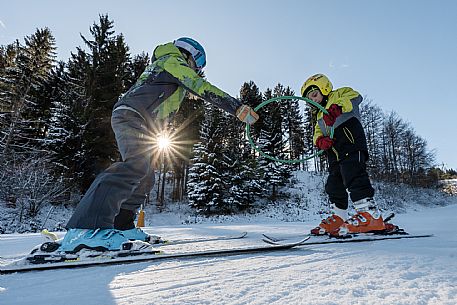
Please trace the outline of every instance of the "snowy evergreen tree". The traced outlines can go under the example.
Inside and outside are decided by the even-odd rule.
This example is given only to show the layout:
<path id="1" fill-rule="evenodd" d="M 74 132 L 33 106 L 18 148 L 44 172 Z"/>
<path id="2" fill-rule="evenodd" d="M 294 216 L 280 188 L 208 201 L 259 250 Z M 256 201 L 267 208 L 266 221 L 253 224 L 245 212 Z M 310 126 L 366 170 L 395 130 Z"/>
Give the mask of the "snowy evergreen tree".
<path id="1" fill-rule="evenodd" d="M 225 198 L 226 205 L 233 208 L 231 210 L 245 210 L 254 205 L 255 201 L 259 198 L 263 197 L 265 190 L 263 186 L 265 181 L 258 175 L 258 171 L 256 161 L 251 159 L 245 160 L 240 159 L 234 163 L 230 169 L 230 174 L 227 180 L 228 189 Z"/>
<path id="2" fill-rule="evenodd" d="M 55 63 L 55 42 L 49 30 L 39 33 L 37 32 L 35 40 L 33 43 L 35 51 L 33 51 L 34 55 L 42 58 L 47 71 L 43 76 L 43 78 L 36 86 L 32 86 L 31 95 L 33 103 L 33 107 L 27 107 L 24 115 L 27 119 L 27 129 L 21 132 L 34 142 L 34 148 L 37 150 L 43 150 L 44 139 L 49 128 L 49 124 L 51 103 L 48 97 L 49 90 L 48 86 Z M 41 49 L 42 51 L 36 51 Z"/>
<path id="3" fill-rule="evenodd" d="M 170 153 L 170 168 L 172 172 L 173 181 L 172 194 L 172 200 L 182 200 L 186 192 L 186 182 L 189 165 L 192 154 L 192 149 L 194 145 L 200 141 L 200 126 L 204 116 L 204 105 L 203 100 L 186 96 L 178 112 L 172 117 L 172 135 L 173 147 Z"/>
<path id="4" fill-rule="evenodd" d="M 45 143 L 43 144 L 44 148 L 52 152 L 56 152 L 64 146 L 64 141 L 69 135 L 68 131 L 66 131 L 63 125 L 66 120 L 65 114 L 67 111 L 65 103 L 63 103 L 66 93 L 64 89 L 66 85 L 65 72 L 65 62 L 59 62 L 57 66 L 52 71 L 49 79 L 43 87 L 42 98 L 47 100 L 51 104 L 49 108 L 49 117 L 46 122 Z"/>
<path id="5" fill-rule="evenodd" d="M 45 140 L 45 148 L 53 154 L 53 162 L 57 165 L 59 173 L 72 180 L 77 177 L 78 170 L 76 169 L 80 162 L 76 157 L 81 151 L 82 124 L 79 119 L 82 115 L 85 98 L 83 84 L 76 85 L 75 60 L 74 54 L 72 59 L 67 66 L 61 61 L 53 71 L 51 77 L 47 85 L 48 89 L 48 98 L 52 105 L 50 110 L 51 116 L 49 122 L 49 128 Z"/>
<path id="6" fill-rule="evenodd" d="M 209 193 L 212 186 L 210 184 L 209 179 L 206 178 L 211 169 L 209 164 L 207 163 L 209 154 L 206 149 L 206 147 L 203 143 L 199 143 L 194 145 L 194 158 L 190 161 L 192 161 L 192 165 L 189 170 L 189 174 L 187 183 L 187 187 L 188 191 L 187 193 L 189 205 L 197 210 L 197 212 L 206 212 L 206 205 L 210 200 L 210 195 Z"/>
<path id="7" fill-rule="evenodd" d="M 18 51 L 19 51 L 19 42 L 18 40 L 14 43 L 10 44 L 6 46 L 0 46 L 0 115 L 0 128 L 3 138 L 5 135 L 4 130 L 6 130 L 7 122 L 10 112 L 11 103 L 8 98 L 11 88 L 13 79 L 10 77 L 10 73 L 15 69 L 16 64 L 15 64 Z"/>
<path id="8" fill-rule="evenodd" d="M 303 158 L 305 149 L 303 119 L 300 113 L 300 108 L 298 100 L 284 100 L 281 104 L 282 113 L 283 121 L 283 127 L 284 133 L 288 135 L 288 147 L 289 159 L 295 160 Z M 286 87 L 283 92 L 284 96 L 294 96 L 294 92 L 289 88 L 291 87 Z M 299 169 L 300 163 L 296 163 L 292 166 Z"/>
<path id="9" fill-rule="evenodd" d="M 242 86 L 240 90 L 240 101 L 244 104 L 251 106 L 252 108 L 256 108 L 260 104 L 262 103 L 262 95 L 257 85 L 252 81 L 248 82 L 245 82 Z M 258 137 L 263 125 L 263 118 L 260 114 L 259 120 L 250 128 L 251 132 L 251 136 L 255 142 Z M 261 114 L 262 110 L 259 110 Z"/>
<path id="10" fill-rule="evenodd" d="M 141 54 L 133 56 L 133 59 L 127 63 L 127 70 L 130 76 L 125 81 L 125 88 L 129 88 L 134 85 L 137 80 L 144 71 L 147 66 L 149 65 L 150 61 L 149 56 L 148 54 L 143 52 Z"/>
<path id="11" fill-rule="evenodd" d="M 37 141 L 42 134 L 42 117 L 46 115 L 49 105 L 42 105 L 37 102 L 37 93 L 39 89 L 48 78 L 54 63 L 55 53 L 55 40 L 48 28 L 38 29 L 33 35 L 25 37 L 25 44 L 21 45 L 17 41 L 14 47 L 9 46 L 9 57 L 2 56 L 4 65 L 9 64 L 1 70 L 0 98 L 1 98 L 2 111 L 6 113 L 3 117 L 2 137 L 0 139 L 1 144 L 0 159 L 3 160 L 9 156 L 11 151 L 18 153 L 24 153 L 36 151 L 39 147 Z"/>
<path id="12" fill-rule="evenodd" d="M 224 131 L 220 124 L 222 117 L 221 110 L 211 105 L 207 106 L 204 119 L 201 126 L 201 142 L 193 147 L 195 156 L 192 160 L 192 166 L 189 170 L 189 177 L 187 185 L 188 193 L 189 205 L 195 208 L 198 212 L 207 214 L 217 212 L 224 208 L 224 202 L 223 198 L 225 190 L 222 174 L 219 169 L 221 165 L 222 150 L 221 150 Z"/>
<path id="13" fill-rule="evenodd" d="M 266 154 L 278 159 L 286 159 L 286 142 L 283 137 L 283 120 L 281 106 L 276 103 L 270 103 L 262 108 L 263 123 L 258 140 L 258 147 Z M 278 193 L 278 189 L 285 184 L 290 176 L 291 169 L 289 165 L 271 160 L 266 158 L 260 158 L 259 165 L 259 169 L 262 174 L 262 178 L 271 189 L 270 198 L 275 199 Z M 264 95 L 264 99 L 267 100 L 273 98 L 272 90 L 267 89 Z M 281 90 L 282 86 L 276 86 L 276 96 L 282 95 Z"/>
<path id="14" fill-rule="evenodd" d="M 307 157 L 314 155 L 319 150 L 314 146 L 313 141 L 314 129 L 315 115 L 313 114 L 315 110 L 313 106 L 306 104 L 304 110 L 303 121 L 303 125 L 304 139 L 303 137 L 304 145 L 304 149 L 303 154 Z M 313 168 L 318 169 L 316 165 L 318 158 L 315 157 L 307 162 L 303 163 L 303 170 L 310 170 L 310 164 L 314 161 Z"/>
<path id="15" fill-rule="evenodd" d="M 232 116 L 226 115 L 224 131 L 226 131 L 224 138 L 223 166 L 224 180 L 227 187 L 225 197 L 224 195 L 225 204 L 232 211 L 245 210 L 254 204 L 257 198 L 262 196 L 265 190 L 262 186 L 264 182 L 261 175 L 258 174 L 258 168 L 257 155 L 247 140 L 245 132 L 246 125 L 242 123 L 236 118 Z M 257 86 L 252 82 L 242 84 L 240 92 L 240 99 L 243 104 L 247 104 L 254 108 L 262 102 L 262 97 Z M 251 127 L 251 135 L 253 139 L 257 139 L 255 127 L 259 125 L 259 121 Z"/>
<path id="16" fill-rule="evenodd" d="M 83 150 L 81 183 L 83 188 L 87 188 L 98 173 L 108 167 L 113 161 L 117 160 L 119 156 L 110 122 L 112 110 L 120 95 L 128 89 L 125 85 L 131 81 L 129 70 L 130 57 L 123 35 L 114 36 L 113 23 L 106 15 L 101 15 L 98 24 L 94 24 L 90 29 L 92 41 L 82 36 L 82 38 L 89 50 L 88 55 L 89 64 L 85 78 L 85 92 L 88 103 L 84 110 L 84 127 L 82 141 Z"/>
<path id="17" fill-rule="evenodd" d="M 85 142 L 83 140 L 84 133 L 87 123 L 85 115 L 86 110 L 89 104 L 89 98 L 86 93 L 86 89 L 88 81 L 86 77 L 90 68 L 90 61 L 89 56 L 82 48 L 77 48 L 76 53 L 72 53 L 69 61 L 67 65 L 67 81 L 64 88 L 66 94 L 62 102 L 63 117 L 60 123 L 63 127 L 69 133 L 69 137 L 65 139 L 65 145 L 57 151 L 65 168 L 69 168 L 69 172 L 76 182 L 83 192 L 86 186 L 82 183 L 82 179 L 84 172 L 84 159 L 87 154 Z"/>
<path id="18" fill-rule="evenodd" d="M 9 134 L 8 130 L 10 127 L 12 115 L 13 114 L 11 102 L 11 87 L 13 86 L 14 80 L 11 76 L 12 72 L 17 70 L 15 62 L 19 48 L 19 41 L 17 40 L 16 42 L 6 46 L 0 46 L 0 156 L 5 148 L 6 140 Z"/>

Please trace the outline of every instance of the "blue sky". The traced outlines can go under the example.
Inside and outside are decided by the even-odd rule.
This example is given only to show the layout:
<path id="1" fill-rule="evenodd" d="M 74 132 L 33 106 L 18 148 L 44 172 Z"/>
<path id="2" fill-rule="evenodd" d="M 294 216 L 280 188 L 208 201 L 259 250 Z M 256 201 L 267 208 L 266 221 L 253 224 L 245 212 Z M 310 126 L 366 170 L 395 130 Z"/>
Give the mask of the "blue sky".
<path id="1" fill-rule="evenodd" d="M 416 133 L 428 141 L 429 149 L 436 149 L 437 163 L 457 170 L 457 142 L 454 138 L 457 116 L 457 100 L 452 94 L 457 86 L 457 0 L 386 0 L 380 1 L 346 0 L 308 1 L 292 0 L 270 1 L 265 0 L 197 1 L 174 0 L 162 1 L 98 1 L 88 0 L 72 1 L 54 0 L 26 1 L 9 1 L 0 11 L 0 46 L 34 33 L 36 28 L 49 27 L 56 39 L 59 58 L 66 61 L 75 47 L 83 45 L 80 34 L 90 37 L 89 27 L 98 20 L 99 14 L 107 14 L 114 22 L 116 32 L 124 34 L 132 54 L 152 51 L 156 45 L 184 36 L 193 37 L 203 44 L 207 52 L 208 65 L 205 70 L 209 81 L 236 97 L 243 82 L 252 80 L 263 90 L 273 87 L 279 82 L 298 92 L 303 82 L 309 75 L 320 72 L 329 76 L 335 87 L 349 86 L 371 99 L 386 112 L 395 111 L 415 129 Z"/>

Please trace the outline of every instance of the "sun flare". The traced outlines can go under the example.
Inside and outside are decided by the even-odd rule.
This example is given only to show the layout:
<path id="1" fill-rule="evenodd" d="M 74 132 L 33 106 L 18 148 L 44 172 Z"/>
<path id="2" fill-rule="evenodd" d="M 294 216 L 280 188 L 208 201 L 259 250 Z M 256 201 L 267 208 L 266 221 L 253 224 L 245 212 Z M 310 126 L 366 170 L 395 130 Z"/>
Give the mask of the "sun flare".
<path id="1" fill-rule="evenodd" d="M 170 148 L 171 144 L 171 140 L 168 136 L 164 135 L 161 135 L 157 140 L 157 144 L 160 150 L 166 150 Z"/>

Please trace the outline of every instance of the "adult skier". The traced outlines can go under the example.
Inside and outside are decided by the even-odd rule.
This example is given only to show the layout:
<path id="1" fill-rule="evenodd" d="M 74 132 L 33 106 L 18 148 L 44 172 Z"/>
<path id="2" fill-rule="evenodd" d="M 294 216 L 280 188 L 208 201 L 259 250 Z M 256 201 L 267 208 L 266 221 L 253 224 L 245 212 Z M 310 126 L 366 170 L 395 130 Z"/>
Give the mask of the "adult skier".
<path id="1" fill-rule="evenodd" d="M 79 203 L 67 226 L 68 230 L 58 250 L 68 252 L 76 252 L 83 248 L 89 248 L 97 250 L 119 250 L 124 242 L 131 240 L 138 240 L 151 243 L 158 242 L 159 237 L 146 234 L 142 229 L 135 228 L 134 221 L 136 213 L 147 194 L 151 191 L 154 174 L 151 162 L 153 155 L 151 139 L 156 139 L 165 120 L 178 110 L 187 92 L 191 93 L 236 116 L 243 122 L 253 124 L 259 117 L 248 105 L 242 105 L 240 101 L 214 86 L 200 76 L 206 64 L 206 55 L 202 46 L 192 38 L 182 37 L 173 42 L 157 46 L 154 51 L 151 62 L 133 86 L 119 100 L 114 106 L 111 122 L 122 160 L 113 164 L 103 172 L 97 176 Z"/>
<path id="2" fill-rule="evenodd" d="M 311 234 L 318 235 L 328 234 L 338 236 L 376 231 L 382 231 L 386 229 L 382 216 L 373 199 L 374 191 L 369 179 L 366 169 L 366 162 L 369 158 L 365 133 L 360 120 L 359 105 L 362 101 L 362 96 L 356 91 L 348 87 L 333 90 L 333 86 L 329 79 L 323 74 L 317 74 L 308 78 L 304 83 L 301 89 L 301 95 L 321 105 L 327 110 L 328 114 L 318 111 L 313 139 L 314 144 L 320 149 L 324 150 L 328 161 L 329 173 L 325 186 L 325 190 L 329 197 L 331 209 L 331 215 L 323 220 L 317 227 L 311 230 Z M 348 192 L 356 212 L 354 216 L 348 218 Z M 331 126 L 334 128 L 334 136 L 330 137 Z"/>

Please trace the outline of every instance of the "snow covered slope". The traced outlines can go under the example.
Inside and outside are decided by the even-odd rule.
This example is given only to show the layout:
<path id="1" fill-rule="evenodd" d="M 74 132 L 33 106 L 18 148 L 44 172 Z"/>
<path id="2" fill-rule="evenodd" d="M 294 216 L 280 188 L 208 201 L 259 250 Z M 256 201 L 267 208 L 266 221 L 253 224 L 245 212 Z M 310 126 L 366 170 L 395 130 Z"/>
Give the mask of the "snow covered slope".
<path id="1" fill-rule="evenodd" d="M 455 229 L 457 220 L 457 204 L 445 207 L 425 208 L 420 211 L 398 215 L 394 222 L 412 233 L 434 233 L 434 237 L 422 239 L 383 241 L 369 243 L 310 246 L 282 252 L 166 261 L 70 270 L 58 270 L 5 275 L 0 276 L 0 304 L 30 304 L 34 305 L 51 304 L 226 304 L 457 304 L 457 234 Z M 150 232 L 158 233 L 170 238 L 186 238 L 249 231 L 248 237 L 242 240 L 189 245 L 165 247 L 166 251 L 186 251 L 197 248 L 215 248 L 260 244 L 261 232 L 285 236 L 307 231 L 316 223 L 310 222 L 305 223 L 255 222 L 210 225 L 202 224 L 168 227 L 164 226 L 148 228 Z M 3 262 L 27 253 L 33 245 L 41 242 L 42 238 L 36 234 L 0 235 L 0 257 Z"/>

